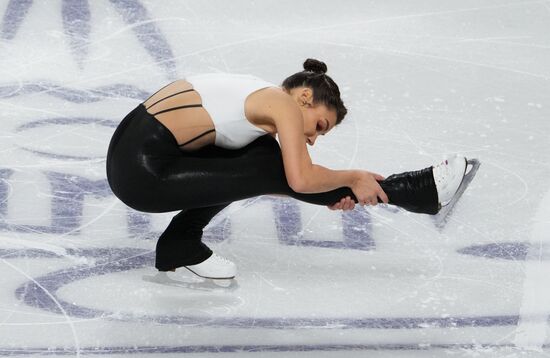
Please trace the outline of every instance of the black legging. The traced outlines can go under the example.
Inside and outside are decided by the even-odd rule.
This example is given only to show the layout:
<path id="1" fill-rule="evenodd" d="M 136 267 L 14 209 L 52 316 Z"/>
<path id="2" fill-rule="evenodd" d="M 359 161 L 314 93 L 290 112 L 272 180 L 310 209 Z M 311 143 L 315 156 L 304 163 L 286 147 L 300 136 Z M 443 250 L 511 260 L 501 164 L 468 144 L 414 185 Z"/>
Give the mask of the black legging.
<path id="1" fill-rule="evenodd" d="M 217 213 L 234 201 L 266 194 L 283 194 L 308 203 L 320 205 L 332 205 L 347 196 L 358 202 L 351 189 L 345 186 L 328 192 L 310 194 L 298 193 L 292 190 L 287 183 L 280 148 L 276 140 L 269 135 L 262 136 L 241 149 L 230 150 L 210 145 L 193 152 L 185 152 L 180 149 L 174 136 L 163 124 L 147 112 L 142 103 L 120 122 L 111 140 L 107 156 L 107 178 L 113 193 L 128 206 L 139 211 L 158 213 L 180 210 L 160 237 L 157 246 L 156 267 L 163 272 L 178 267 L 200 263 L 211 255 L 211 250 L 201 242 L 202 230 Z M 439 210 L 437 194 L 430 167 L 419 171 L 392 175 L 380 183 L 391 203 L 415 212 L 433 214 Z"/>

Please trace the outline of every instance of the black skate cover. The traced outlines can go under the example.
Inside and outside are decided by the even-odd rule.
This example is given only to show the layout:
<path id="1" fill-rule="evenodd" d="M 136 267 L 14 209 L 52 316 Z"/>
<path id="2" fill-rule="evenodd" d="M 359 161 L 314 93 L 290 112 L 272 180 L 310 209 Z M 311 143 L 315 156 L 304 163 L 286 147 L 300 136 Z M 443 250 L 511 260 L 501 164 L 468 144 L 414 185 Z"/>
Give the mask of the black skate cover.
<path id="1" fill-rule="evenodd" d="M 411 171 L 392 175 L 379 183 L 389 199 L 389 203 L 403 208 L 408 211 L 419 213 L 434 215 L 438 213 L 440 206 L 438 198 L 437 190 L 433 176 L 432 167 L 416 171 Z"/>

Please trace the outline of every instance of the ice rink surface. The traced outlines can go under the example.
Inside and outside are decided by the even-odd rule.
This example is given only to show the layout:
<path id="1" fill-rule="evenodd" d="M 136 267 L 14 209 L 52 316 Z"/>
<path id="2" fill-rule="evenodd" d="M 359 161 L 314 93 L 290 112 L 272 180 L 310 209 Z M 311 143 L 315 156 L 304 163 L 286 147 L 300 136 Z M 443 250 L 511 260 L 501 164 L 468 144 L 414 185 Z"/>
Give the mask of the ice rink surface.
<path id="1" fill-rule="evenodd" d="M 0 0 L 0 356 L 39 356 L 248 357 L 550 357 L 550 1 L 487 0 L 291 1 Z M 360 168 L 388 174 L 434 165 L 446 154 L 460 153 L 481 160 L 480 170 L 443 230 L 438 230 L 429 216 L 410 214 L 394 207 L 359 208 L 345 214 L 279 197 L 264 196 L 233 204 L 214 219 L 203 238 L 215 251 L 235 261 L 239 269 L 235 285 L 224 289 L 197 280 L 180 270 L 171 276 L 172 284 L 152 283 L 155 241 L 174 213 L 150 215 L 132 211 L 111 194 L 105 178 L 105 157 L 110 136 L 125 114 L 164 84 L 192 74 L 211 72 L 249 73 L 277 83 L 298 70 L 308 56 L 325 61 L 334 80 L 338 83 L 350 113 L 343 123 L 310 150 L 314 162 L 336 169 Z"/>

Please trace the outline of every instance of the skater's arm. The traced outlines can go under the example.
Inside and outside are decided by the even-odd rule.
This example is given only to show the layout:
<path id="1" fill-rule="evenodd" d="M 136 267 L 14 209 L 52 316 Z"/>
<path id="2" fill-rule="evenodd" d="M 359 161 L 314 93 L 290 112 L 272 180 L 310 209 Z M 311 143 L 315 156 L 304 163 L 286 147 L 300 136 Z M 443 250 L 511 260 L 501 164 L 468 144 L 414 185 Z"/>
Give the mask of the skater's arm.
<path id="1" fill-rule="evenodd" d="M 302 113 L 295 101 L 288 94 L 276 89 L 267 89 L 257 94 L 263 98 L 252 103 L 251 110 L 254 115 L 268 117 L 276 127 L 280 143 L 286 177 L 290 187 L 296 192 L 305 193 L 314 193 L 325 192 L 342 187 L 351 187 L 361 203 L 374 203 L 377 196 L 386 201 L 385 195 L 371 173 L 358 170 L 332 170 L 319 165 L 313 164 L 308 152 L 304 132 Z"/>
<path id="2" fill-rule="evenodd" d="M 344 174 L 351 173 L 351 184 L 337 186 L 337 188 L 344 186 L 351 188 L 357 199 L 360 205 L 368 204 L 369 205 L 378 205 L 379 199 L 384 203 L 388 203 L 389 200 L 386 194 L 383 190 L 378 182 L 384 180 L 384 177 L 378 174 L 360 170 L 333 170 L 317 165 L 313 164 L 313 178 L 321 178 L 325 175 L 330 176 L 332 172 L 337 175 L 341 173 Z M 308 193 L 306 190 L 304 193 Z"/>
<path id="3" fill-rule="evenodd" d="M 277 89 L 270 88 L 259 92 L 255 95 L 257 101 L 252 101 L 252 115 L 269 117 L 269 121 L 275 125 L 279 139 L 287 182 L 294 191 L 302 193 L 313 193 L 329 191 L 344 186 L 351 186 L 357 175 L 352 171 L 335 171 L 313 164 L 308 152 L 304 132 L 304 124 L 301 111 L 295 101 L 287 94 Z"/>

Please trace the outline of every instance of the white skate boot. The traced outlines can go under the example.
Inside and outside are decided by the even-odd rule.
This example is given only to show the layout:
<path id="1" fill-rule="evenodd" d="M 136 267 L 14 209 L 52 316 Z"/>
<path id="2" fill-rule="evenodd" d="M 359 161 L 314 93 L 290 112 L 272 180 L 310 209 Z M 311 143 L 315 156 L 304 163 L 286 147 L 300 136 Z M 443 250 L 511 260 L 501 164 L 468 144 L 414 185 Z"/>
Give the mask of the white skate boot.
<path id="1" fill-rule="evenodd" d="M 230 261 L 213 253 L 208 259 L 196 265 L 182 266 L 201 278 L 193 277 L 177 277 L 172 278 L 166 271 L 159 271 L 153 276 L 144 274 L 143 279 L 147 281 L 170 286 L 187 288 L 197 290 L 205 290 L 210 291 L 217 288 L 230 289 L 234 289 L 238 288 L 238 283 L 233 279 L 236 274 L 236 265 Z M 176 272 L 174 268 L 171 272 Z"/>
<path id="2" fill-rule="evenodd" d="M 443 207 L 449 203 L 459 187 L 465 174 L 467 163 L 466 158 L 462 157 L 456 156 L 447 159 L 433 167 L 433 175 L 437 190 L 440 205 Z"/>
<path id="3" fill-rule="evenodd" d="M 194 265 L 185 266 L 188 270 L 201 277 L 204 278 L 216 280 L 226 280 L 233 279 L 236 274 L 236 265 L 231 261 L 224 258 L 213 253 L 209 258 L 202 262 L 198 264 Z"/>
<path id="4" fill-rule="evenodd" d="M 447 159 L 441 163 L 433 167 L 433 175 L 437 190 L 438 197 L 441 208 L 435 218 L 437 226 L 442 227 L 445 223 L 446 218 L 460 197 L 472 180 L 480 166 L 480 162 L 476 159 L 466 159 L 465 157 L 457 155 Z M 468 166 L 471 166 L 470 170 L 467 172 Z"/>

